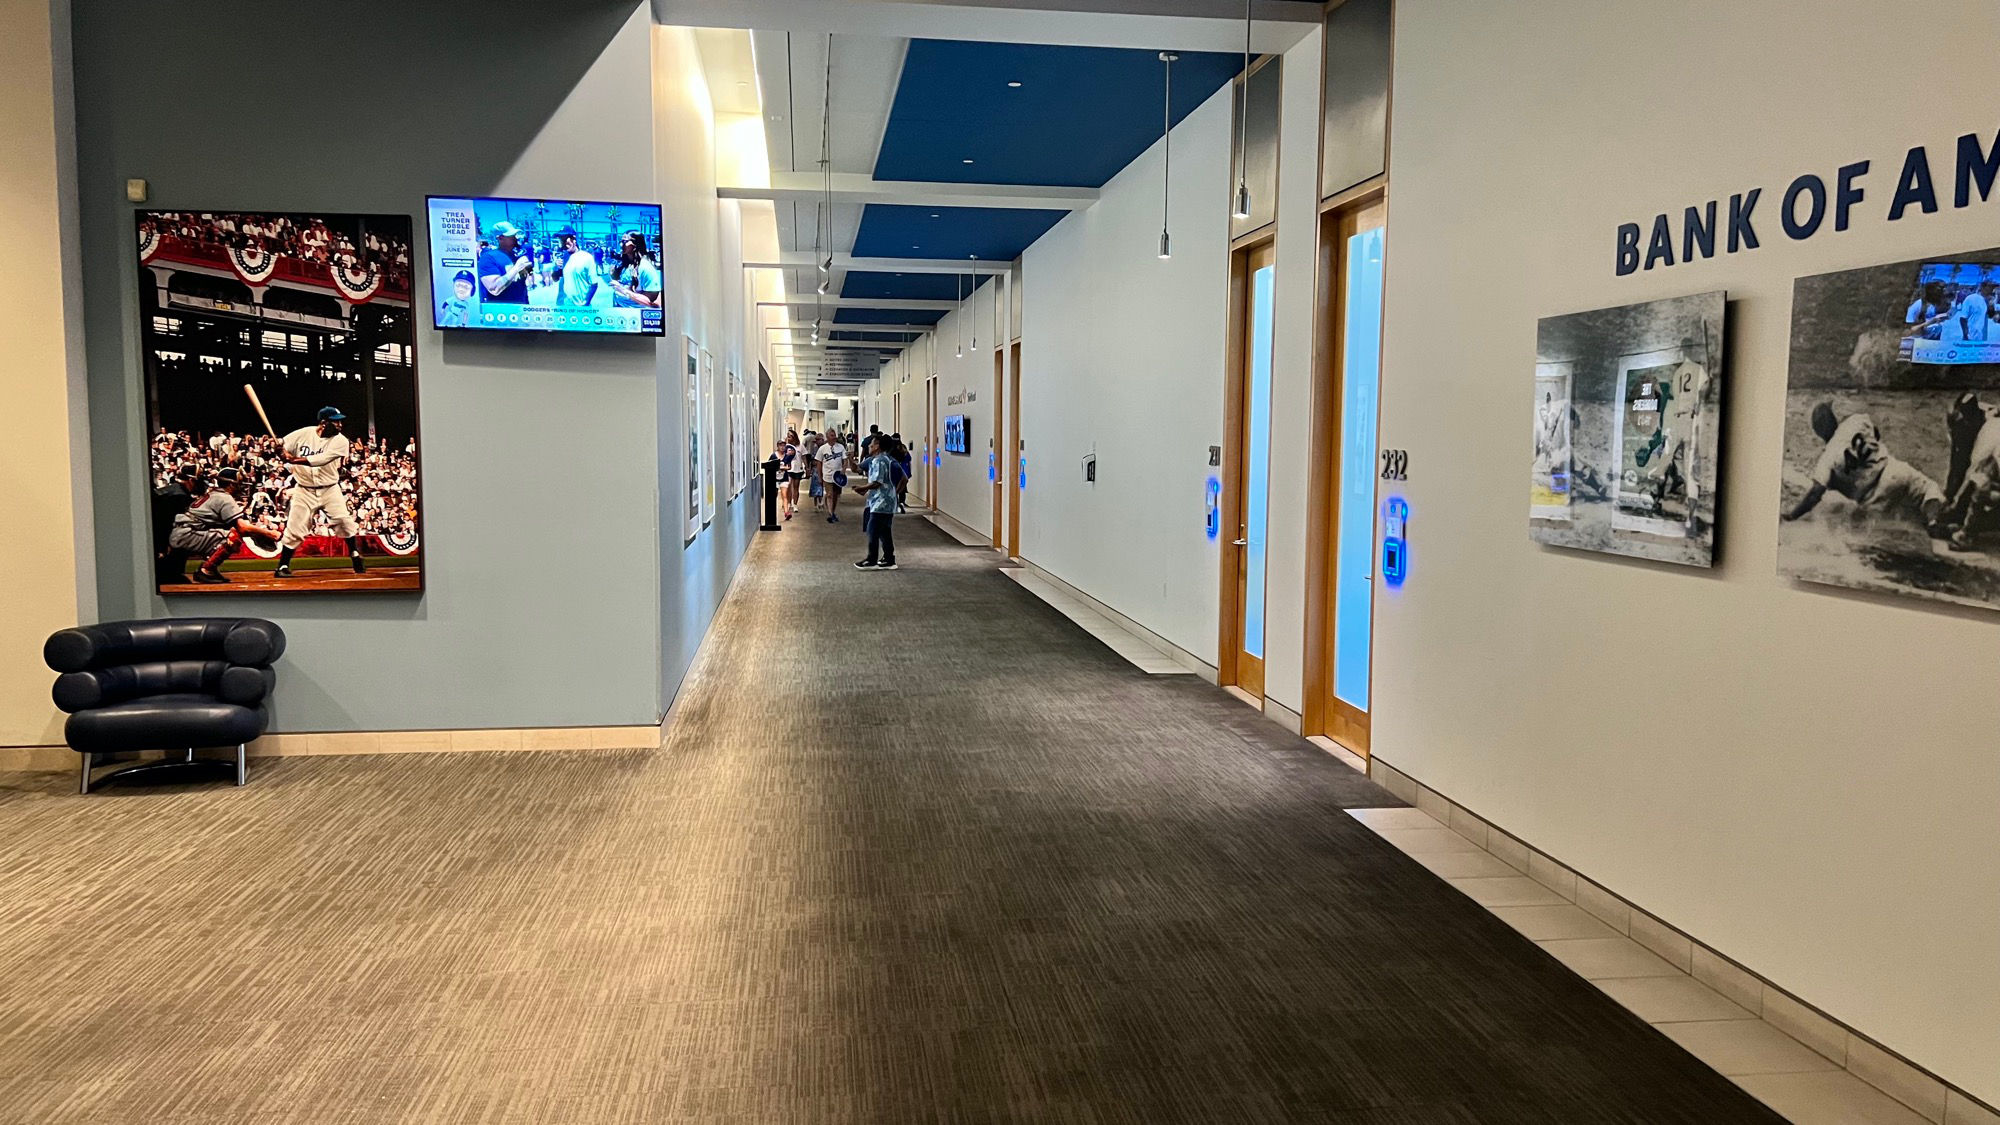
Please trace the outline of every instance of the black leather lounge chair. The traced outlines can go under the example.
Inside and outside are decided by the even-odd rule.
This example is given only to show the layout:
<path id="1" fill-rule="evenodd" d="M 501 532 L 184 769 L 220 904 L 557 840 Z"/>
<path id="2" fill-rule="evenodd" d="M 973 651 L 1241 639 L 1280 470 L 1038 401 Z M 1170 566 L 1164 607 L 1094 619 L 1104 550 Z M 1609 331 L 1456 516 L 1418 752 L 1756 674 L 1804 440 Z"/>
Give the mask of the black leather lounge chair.
<path id="1" fill-rule="evenodd" d="M 68 715 L 64 731 L 68 745 L 82 755 L 80 793 L 90 792 L 96 756 L 162 749 L 180 756 L 123 767 L 98 779 L 214 769 L 227 761 L 195 758 L 195 748 L 235 745 L 235 784 L 246 782 L 246 744 L 264 733 L 268 719 L 264 704 L 276 681 L 272 665 L 285 651 L 285 634 L 275 623 L 258 618 L 184 618 L 103 623 L 61 630 L 46 640 L 44 655 L 47 665 L 60 674 L 51 691 L 56 705 Z"/>

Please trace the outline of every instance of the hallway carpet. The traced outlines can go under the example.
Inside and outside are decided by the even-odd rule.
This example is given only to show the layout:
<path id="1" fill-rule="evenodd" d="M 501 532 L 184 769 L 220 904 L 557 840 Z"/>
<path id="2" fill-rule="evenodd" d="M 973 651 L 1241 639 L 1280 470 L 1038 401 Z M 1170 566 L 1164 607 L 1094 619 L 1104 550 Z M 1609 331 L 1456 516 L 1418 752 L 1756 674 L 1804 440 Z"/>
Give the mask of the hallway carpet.
<path id="1" fill-rule="evenodd" d="M 1765 1109 L 1339 810 L 1394 799 L 1195 677 L 1146 676 L 995 570 L 996 557 L 902 518 L 902 571 L 858 573 L 859 520 L 831 527 L 807 515 L 759 539 L 681 698 L 663 749 L 281 759 L 258 763 L 248 788 L 116 789 L 78 799 L 67 776 L 9 775 L 0 808 L 0 1121 L 135 1123 L 634 1123 L 1170 1122 L 1521 1123 L 1774 1121 Z"/>

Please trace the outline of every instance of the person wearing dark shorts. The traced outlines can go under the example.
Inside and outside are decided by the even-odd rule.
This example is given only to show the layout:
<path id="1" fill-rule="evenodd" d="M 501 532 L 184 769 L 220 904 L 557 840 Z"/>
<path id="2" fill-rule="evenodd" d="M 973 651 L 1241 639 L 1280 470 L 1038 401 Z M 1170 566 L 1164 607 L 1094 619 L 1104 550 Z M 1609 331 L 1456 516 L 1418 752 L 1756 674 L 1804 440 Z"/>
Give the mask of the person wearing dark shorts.
<path id="1" fill-rule="evenodd" d="M 897 569 L 892 529 L 897 503 L 895 484 L 898 471 L 895 461 L 883 448 L 883 443 L 877 438 L 869 438 L 866 446 L 870 454 L 864 464 L 868 479 L 852 485 L 852 489 L 864 497 L 863 523 L 868 542 L 867 557 L 855 564 L 857 569 L 892 570 Z"/>

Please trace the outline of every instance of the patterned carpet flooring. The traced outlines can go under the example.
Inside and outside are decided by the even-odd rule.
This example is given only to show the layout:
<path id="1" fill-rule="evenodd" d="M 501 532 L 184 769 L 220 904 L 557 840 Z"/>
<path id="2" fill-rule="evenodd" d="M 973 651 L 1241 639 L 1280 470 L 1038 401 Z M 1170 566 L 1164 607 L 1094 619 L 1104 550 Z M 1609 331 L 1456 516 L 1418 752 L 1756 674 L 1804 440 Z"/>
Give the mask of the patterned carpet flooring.
<path id="1" fill-rule="evenodd" d="M 249 787 L 116 788 L 76 798 L 71 775 L 0 774 L 0 1121 L 46 1123 L 621 1123 L 1184 1122 L 1511 1123 L 1775 1121 L 1768 1111 L 1339 810 L 1395 799 L 1197 678 L 1142 674 L 995 569 L 996 559 L 910 517 L 898 520 L 902 571 L 861 574 L 858 518 L 832 527 L 807 515 L 757 542 L 678 703 L 663 749 L 276 759 L 254 763 Z"/>

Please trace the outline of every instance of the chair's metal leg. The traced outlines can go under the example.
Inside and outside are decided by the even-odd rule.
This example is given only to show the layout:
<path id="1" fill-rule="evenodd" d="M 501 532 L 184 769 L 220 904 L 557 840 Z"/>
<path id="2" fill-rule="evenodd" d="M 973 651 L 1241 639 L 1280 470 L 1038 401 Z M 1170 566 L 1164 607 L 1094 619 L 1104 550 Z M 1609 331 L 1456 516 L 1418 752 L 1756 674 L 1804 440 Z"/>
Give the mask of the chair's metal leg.
<path id="1" fill-rule="evenodd" d="M 239 743 L 236 749 L 236 776 L 235 785 L 240 786 L 247 784 L 247 757 L 246 744 Z"/>
<path id="2" fill-rule="evenodd" d="M 90 790 L 91 775 L 94 755 L 89 752 L 80 753 L 81 763 L 79 791 L 79 795 L 87 795 Z"/>
<path id="3" fill-rule="evenodd" d="M 195 750 L 192 748 L 187 748 L 184 753 L 183 761 L 191 763 L 195 758 Z"/>

